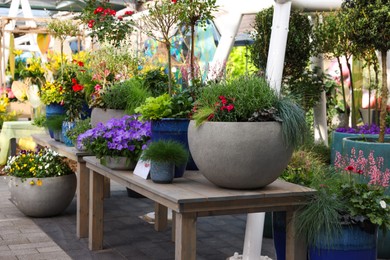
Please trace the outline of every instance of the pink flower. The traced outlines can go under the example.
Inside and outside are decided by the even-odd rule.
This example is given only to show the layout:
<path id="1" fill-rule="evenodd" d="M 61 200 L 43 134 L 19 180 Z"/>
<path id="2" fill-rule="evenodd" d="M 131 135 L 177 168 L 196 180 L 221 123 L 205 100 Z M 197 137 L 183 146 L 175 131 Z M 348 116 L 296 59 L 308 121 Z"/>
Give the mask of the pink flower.
<path id="1" fill-rule="evenodd" d="M 102 89 L 102 88 L 98 83 L 97 86 L 96 84 L 94 88 L 96 92 L 97 91 L 98 91 Z"/>
<path id="2" fill-rule="evenodd" d="M 234 105 L 232 104 L 230 104 L 226 106 L 226 108 L 228 111 L 229 112 L 233 110 L 234 109 Z"/>

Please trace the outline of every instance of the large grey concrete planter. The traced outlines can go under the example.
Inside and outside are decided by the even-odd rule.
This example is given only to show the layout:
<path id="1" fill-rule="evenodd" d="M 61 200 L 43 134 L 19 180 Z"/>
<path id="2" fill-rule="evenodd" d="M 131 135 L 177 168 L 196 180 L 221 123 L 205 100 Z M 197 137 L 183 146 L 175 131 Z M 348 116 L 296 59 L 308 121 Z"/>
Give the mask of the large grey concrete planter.
<path id="1" fill-rule="evenodd" d="M 124 110 L 108 109 L 97 108 L 93 108 L 91 114 L 91 125 L 93 128 L 96 127 L 97 123 L 101 122 L 104 124 L 109 120 L 113 118 L 117 118 L 119 119 L 123 117 L 126 114 Z"/>
<path id="2" fill-rule="evenodd" d="M 37 185 L 38 178 L 27 178 L 23 182 L 21 178 L 11 176 L 7 177 L 9 190 L 11 194 L 11 200 L 21 212 L 28 216 L 35 217 L 48 217 L 57 215 L 63 212 L 69 205 L 74 197 L 77 183 L 76 176 L 75 174 L 55 177 L 41 178 L 42 184 L 41 186 Z M 29 183 L 34 180 L 35 186 Z"/>
<path id="3" fill-rule="evenodd" d="M 294 148 L 287 148 L 282 139 L 282 134 L 281 123 L 275 122 L 207 122 L 196 128 L 194 120 L 189 123 L 188 135 L 189 147 L 194 160 L 200 171 L 209 181 L 220 187 L 236 189 L 254 189 L 263 187 L 273 182 L 280 176 L 290 160 Z"/>

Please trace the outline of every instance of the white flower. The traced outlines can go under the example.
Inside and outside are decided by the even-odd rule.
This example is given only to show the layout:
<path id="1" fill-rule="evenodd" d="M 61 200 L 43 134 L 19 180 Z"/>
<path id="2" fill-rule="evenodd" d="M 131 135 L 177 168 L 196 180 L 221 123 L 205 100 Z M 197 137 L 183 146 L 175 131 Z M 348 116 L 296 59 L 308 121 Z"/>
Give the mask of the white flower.
<path id="1" fill-rule="evenodd" d="M 385 201 L 383 200 L 380 201 L 380 206 L 384 209 L 385 209 L 387 205 Z"/>

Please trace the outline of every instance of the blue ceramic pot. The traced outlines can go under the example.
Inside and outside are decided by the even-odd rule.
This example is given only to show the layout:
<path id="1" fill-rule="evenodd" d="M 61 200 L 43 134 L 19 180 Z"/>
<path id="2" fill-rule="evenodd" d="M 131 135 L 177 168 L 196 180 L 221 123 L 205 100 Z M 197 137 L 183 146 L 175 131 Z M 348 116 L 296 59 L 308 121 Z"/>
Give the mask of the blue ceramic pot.
<path id="1" fill-rule="evenodd" d="M 63 141 L 65 145 L 70 147 L 74 146 L 71 140 L 66 136 L 66 132 L 74 128 L 76 124 L 76 122 L 74 122 L 64 121 L 62 125 L 62 135 Z"/>
<path id="2" fill-rule="evenodd" d="M 53 104 L 46 105 L 46 119 L 57 115 L 64 115 L 66 112 L 64 107 L 57 103 L 51 103 Z M 49 130 L 50 137 L 56 140 L 58 139 L 59 140 L 58 138 L 54 138 L 55 136 L 53 129 L 49 129 L 51 128 L 47 129 Z"/>
<path id="3" fill-rule="evenodd" d="M 151 136 L 152 141 L 157 141 L 162 139 L 165 140 L 174 140 L 179 142 L 183 144 L 189 153 L 188 138 L 188 130 L 189 120 L 182 118 L 165 118 L 156 121 L 152 121 L 151 126 L 152 134 L 152 138 Z M 175 172 L 175 178 L 182 177 L 185 170 L 198 170 L 192 158 L 191 153 L 186 167 L 182 166 L 176 167 Z"/>

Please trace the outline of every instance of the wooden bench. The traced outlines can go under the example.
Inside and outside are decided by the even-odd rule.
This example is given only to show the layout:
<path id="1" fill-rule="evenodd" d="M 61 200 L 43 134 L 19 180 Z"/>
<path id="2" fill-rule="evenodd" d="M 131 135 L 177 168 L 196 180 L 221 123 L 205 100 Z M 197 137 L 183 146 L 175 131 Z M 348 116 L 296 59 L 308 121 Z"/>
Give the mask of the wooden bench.
<path id="1" fill-rule="evenodd" d="M 158 232 L 167 226 L 167 208 L 172 209 L 174 218 L 173 231 L 175 243 L 175 260 L 196 260 L 196 222 L 198 217 L 273 211 L 287 211 L 288 221 L 292 218 L 299 206 L 306 204 L 308 199 L 315 191 L 311 189 L 279 180 L 277 180 L 263 189 L 251 190 L 232 190 L 220 188 L 210 183 L 198 172 L 186 172 L 184 177 L 176 179 L 172 184 L 157 184 L 135 175 L 128 171 L 118 171 L 112 170 L 100 164 L 94 156 L 87 156 L 84 160 L 89 171 L 89 250 L 103 250 L 103 227 L 104 177 L 108 178 L 141 194 L 155 202 L 156 219 L 155 228 Z M 291 220 L 287 222 L 286 260 L 300 260 L 306 258 L 306 245 L 300 240 L 296 239 L 294 226 Z M 86 203 L 84 199 L 77 203 Z M 78 218 L 77 221 L 86 221 Z"/>

